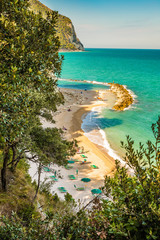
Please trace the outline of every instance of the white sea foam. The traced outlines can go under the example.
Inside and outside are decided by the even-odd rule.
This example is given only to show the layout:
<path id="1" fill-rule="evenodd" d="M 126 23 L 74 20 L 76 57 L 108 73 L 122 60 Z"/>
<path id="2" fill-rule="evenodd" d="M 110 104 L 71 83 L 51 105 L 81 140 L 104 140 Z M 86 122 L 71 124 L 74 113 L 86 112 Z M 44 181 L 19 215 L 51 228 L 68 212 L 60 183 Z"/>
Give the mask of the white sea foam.
<path id="1" fill-rule="evenodd" d="M 101 106 L 96 107 L 92 108 L 91 112 L 87 114 L 87 115 L 83 120 L 81 127 L 84 132 L 84 134 L 88 139 L 94 143 L 103 147 L 106 149 L 108 154 L 114 159 L 118 159 L 122 164 L 123 165 L 125 165 L 125 163 L 111 147 L 106 137 L 106 135 L 104 131 L 97 125 L 94 126 L 95 128 L 89 131 L 88 130 L 92 124 L 92 115 L 95 111 L 96 112 L 99 114 L 100 117 L 100 112 L 101 114 L 103 107 Z M 91 83 L 97 85 L 102 85 L 109 86 L 109 84 L 107 83 L 94 81 L 84 80 L 63 79 L 62 79 L 58 79 L 63 81 L 82 82 Z M 135 99 L 138 97 L 129 89 L 127 89 L 127 86 L 123 85 L 133 98 L 135 104 Z M 125 109 L 126 110 L 133 108 L 131 104 L 130 106 Z"/>
<path id="2" fill-rule="evenodd" d="M 132 90 L 128 89 L 126 85 L 123 85 L 123 86 L 129 93 L 132 97 L 133 99 L 133 103 L 123 110 L 126 111 L 124 110 L 129 110 L 135 108 L 137 108 L 133 105 L 137 102 L 136 97 L 137 99 L 137 95 L 135 95 L 135 94 Z"/>
<path id="3" fill-rule="evenodd" d="M 68 79 L 64 79 L 60 78 L 57 80 L 64 81 L 78 82 L 83 83 L 90 83 L 96 85 L 100 85 L 109 86 L 107 82 L 102 82 L 87 80 L 80 80 Z"/>
<path id="4" fill-rule="evenodd" d="M 83 120 L 82 127 L 81 125 L 83 132 L 84 130 L 84 135 L 92 142 L 100 146 L 104 147 L 107 151 L 107 152 L 113 159 L 117 159 L 124 165 L 125 163 L 111 147 L 106 137 L 106 136 L 105 132 L 101 129 L 100 128 L 97 124 L 95 124 L 95 128 L 90 130 L 90 126 L 93 126 L 92 116 L 95 112 L 100 114 L 102 110 L 103 107 L 94 107 L 90 113 L 88 113 L 88 114 Z"/>
<path id="5" fill-rule="evenodd" d="M 81 80 L 67 79 L 63 79 L 61 78 L 58 80 L 63 81 L 68 81 L 72 82 L 87 83 L 96 85 L 111 86 L 106 82 L 102 82 L 87 80 Z M 133 99 L 133 104 L 130 105 L 123 110 L 126 111 L 124 110 L 129 110 L 137 107 L 134 106 L 136 105 L 134 104 L 138 101 L 136 99 L 137 97 L 134 92 L 129 89 L 128 89 L 126 85 L 123 85 L 123 86 L 129 93 L 132 97 Z"/>

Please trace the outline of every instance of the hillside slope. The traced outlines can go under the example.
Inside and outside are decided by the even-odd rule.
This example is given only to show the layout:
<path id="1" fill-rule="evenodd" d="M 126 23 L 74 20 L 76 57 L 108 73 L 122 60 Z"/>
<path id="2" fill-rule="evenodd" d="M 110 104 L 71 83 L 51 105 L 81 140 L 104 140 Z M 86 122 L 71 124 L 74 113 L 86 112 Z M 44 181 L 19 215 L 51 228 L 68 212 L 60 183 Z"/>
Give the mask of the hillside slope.
<path id="1" fill-rule="evenodd" d="M 71 20 L 67 17 L 59 14 L 59 16 L 57 24 L 57 35 L 59 38 L 61 45 L 60 49 L 63 50 L 79 50 L 83 51 L 84 49 L 83 45 L 77 37 L 76 34 L 74 27 Z M 30 0 L 30 8 L 36 13 L 38 13 L 40 10 L 45 18 L 46 15 L 46 12 L 50 12 L 54 10 L 52 10 L 37 0 Z"/>

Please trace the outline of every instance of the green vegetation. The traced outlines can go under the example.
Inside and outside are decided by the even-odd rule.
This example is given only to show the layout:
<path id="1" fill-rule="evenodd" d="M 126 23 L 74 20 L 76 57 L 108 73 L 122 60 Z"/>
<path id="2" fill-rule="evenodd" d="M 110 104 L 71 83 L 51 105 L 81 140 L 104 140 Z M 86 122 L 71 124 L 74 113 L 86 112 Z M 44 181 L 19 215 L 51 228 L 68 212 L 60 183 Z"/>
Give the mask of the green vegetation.
<path id="1" fill-rule="evenodd" d="M 40 11 L 45 18 L 47 16 L 47 12 L 50 12 L 51 14 L 52 10 L 40 2 L 41 1 L 35 0 L 29 0 L 30 5 L 30 9 L 33 11 L 34 11 L 37 15 Z"/>
<path id="2" fill-rule="evenodd" d="M 28 10 L 28 1 L 19 1 L 15 0 L 11 1 L 7 1 L 2 1 L 1 26 L 1 71 L 0 94 L 1 98 L 0 105 L 1 116 L 0 121 L 0 133 L 2 156 L 1 182 L 3 191 L 7 191 L 7 184 L 9 184 L 9 174 L 8 169 L 13 172 L 16 170 L 17 166 L 22 159 L 27 158 L 40 164 L 40 168 L 44 165 L 50 162 L 55 162 L 62 165 L 66 163 L 68 156 L 74 154 L 74 142 L 69 143 L 62 139 L 62 131 L 55 129 L 50 130 L 46 129 L 42 129 L 39 117 L 43 117 L 53 122 L 51 111 L 56 111 L 56 106 L 63 103 L 63 97 L 57 89 L 57 80 L 56 76 L 60 75 L 62 58 L 58 54 L 60 44 L 55 30 L 56 21 L 58 16 L 56 12 L 52 12 L 52 14 L 48 14 L 46 19 L 42 17 L 41 13 L 35 14 Z M 29 153 L 30 157 L 26 154 Z"/>
<path id="3" fill-rule="evenodd" d="M 70 40 L 73 33 L 72 32 L 72 23 L 70 19 L 64 16 L 60 15 L 59 15 L 58 19 L 57 28 L 57 35 L 59 38 L 61 44 L 61 48 L 64 49 L 76 50 L 77 49 L 75 45 L 70 41 L 72 40 Z"/>
<path id="4" fill-rule="evenodd" d="M 125 160 L 128 166 L 123 168 L 117 160 L 116 163 L 116 171 L 113 177 L 106 177 L 105 184 L 102 190 L 105 196 L 104 199 L 95 198 L 88 211 L 86 206 L 77 212 L 72 209 L 75 205 L 73 198 L 67 193 L 65 197 L 65 203 L 59 200 L 57 195 L 52 196 L 47 189 L 43 187 L 40 191 L 38 198 L 39 203 L 43 206 L 43 215 L 30 202 L 33 196 L 33 184 L 31 184 L 30 178 L 26 175 L 27 165 L 23 161 L 14 175 L 10 176 L 13 180 L 9 187 L 8 193 L 1 193 L 0 198 L 1 213 L 8 214 L 9 218 L 3 216 L 1 219 L 0 235 L 1 239 L 20 239 L 21 235 L 25 239 L 41 239 L 42 235 L 44 239 L 70 239 L 74 240 L 85 239 L 116 239 L 120 240 L 129 239 L 141 240 L 152 239 L 159 239 L 160 231 L 160 176 L 159 172 L 160 166 L 160 117 L 156 124 L 151 125 L 155 138 L 155 143 L 148 141 L 146 147 L 140 143 L 138 151 L 134 149 L 134 143 L 128 136 L 126 144 L 122 143 L 122 147 L 126 150 Z M 132 176 L 128 173 L 132 169 Z M 13 209 L 16 214 L 11 213 Z"/>
<path id="5" fill-rule="evenodd" d="M 49 186 L 45 184 L 40 184 L 40 177 L 43 166 L 53 162 L 59 165 L 65 165 L 69 156 L 74 155 L 76 142 L 69 142 L 63 139 L 62 130 L 54 128 L 43 129 L 40 123 L 39 117 L 44 117 L 50 121 L 53 121 L 51 112 L 56 110 L 56 106 L 63 102 L 63 96 L 58 92 L 56 76 L 60 74 L 62 59 L 58 56 L 59 42 L 54 29 L 57 18 L 57 13 L 48 14 L 45 20 L 41 14 L 34 14 L 28 10 L 28 2 L 21 0 L 2 0 L 2 12 L 0 18 L 1 29 L 0 42 L 1 59 L 0 84 L 0 162 L 1 174 L 0 197 L 0 240 L 13 240 L 17 239 L 30 240 L 72 240 L 91 239 L 100 240 L 104 239 L 111 240 L 158 240 L 160 235 L 160 116 L 156 124 L 151 125 L 155 140 L 154 144 L 148 140 L 146 147 L 140 143 L 139 149 L 135 150 L 133 140 L 127 137 L 127 143 L 122 143 L 122 147 L 126 150 L 125 158 L 126 166 L 121 166 L 120 162 L 116 161 L 116 170 L 113 177 L 106 177 L 105 184 L 102 189 L 104 197 L 98 196 L 84 207 L 78 207 L 71 195 L 65 194 L 65 201 L 61 201 L 56 194 L 52 195 L 49 190 Z M 27 159 L 38 163 L 38 183 L 32 182 L 28 172 Z M 51 72 L 55 74 L 51 78 Z"/>
<path id="6" fill-rule="evenodd" d="M 160 166 L 160 116 L 157 123 L 152 125 L 152 128 L 155 139 L 154 143 L 148 141 L 145 148 L 140 142 L 139 149 L 135 150 L 134 147 L 134 142 L 128 135 L 126 144 L 122 143 L 122 147 L 126 150 L 125 159 L 127 166 L 122 167 L 119 161 L 116 161 L 116 170 L 113 177 L 106 177 L 103 192 L 105 196 L 103 200 L 97 198 L 91 209 L 88 212 L 83 209 L 73 216 L 69 216 L 68 220 L 64 219 L 60 229 L 61 234 L 60 239 L 80 239 L 105 239 L 109 240 L 112 239 L 123 240 L 127 239 L 134 240 L 159 239 L 160 233 L 160 172 L 159 174 Z M 132 175 L 128 172 L 132 169 Z"/>
<path id="7" fill-rule="evenodd" d="M 53 196 L 45 191 L 48 201 L 48 208 L 44 208 L 45 216 L 42 216 L 31 207 L 26 209 L 24 206 L 16 215 L 12 214 L 11 218 L 1 217 L 2 224 L 0 228 L 0 233 L 1 239 L 21 239 L 21 235 L 25 239 L 51 239 L 56 240 L 61 239 L 68 240 L 93 239 L 102 240 L 100 239 L 115 240 L 150 240 L 159 239 L 160 233 L 160 175 L 159 171 L 160 167 L 160 116 L 157 123 L 152 125 L 152 129 L 155 137 L 155 143 L 148 141 L 146 147 L 140 143 L 138 151 L 134 149 L 134 143 L 128 136 L 126 144 L 122 143 L 122 147 L 126 150 L 125 160 L 128 166 L 122 167 L 118 161 L 116 161 L 116 170 L 113 177 L 106 177 L 103 189 L 104 199 L 97 197 L 89 205 L 82 208 L 77 212 L 72 208 L 76 206 L 71 196 L 67 193 L 65 202 L 61 202 L 56 195 Z M 132 169 L 132 176 L 128 173 Z M 32 217 L 26 218 L 32 214 Z M 47 201 L 45 205 L 47 206 Z"/>
<path id="8" fill-rule="evenodd" d="M 83 50 L 83 47 L 79 40 L 78 38 L 77 40 L 76 34 L 72 25 L 72 24 L 71 20 L 67 17 L 60 14 L 58 14 L 58 17 L 56 29 L 56 33 L 59 38 L 60 44 L 60 49 L 73 50 Z M 46 17 L 48 12 L 52 13 L 53 11 L 37 0 L 30 0 L 30 9 L 36 13 L 37 14 L 40 10 L 42 13 L 43 17 Z"/>

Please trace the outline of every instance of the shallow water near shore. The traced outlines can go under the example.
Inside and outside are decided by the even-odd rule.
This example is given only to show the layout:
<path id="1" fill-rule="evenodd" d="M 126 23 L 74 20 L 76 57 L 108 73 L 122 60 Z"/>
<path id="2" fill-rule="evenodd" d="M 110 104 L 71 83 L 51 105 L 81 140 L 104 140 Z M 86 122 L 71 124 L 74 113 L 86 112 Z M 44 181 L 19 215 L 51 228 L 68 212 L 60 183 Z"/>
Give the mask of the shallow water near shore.
<path id="1" fill-rule="evenodd" d="M 160 50 L 148 50 L 114 49 L 86 49 L 86 52 L 79 52 L 63 53 L 65 59 L 63 63 L 61 78 L 64 80 L 59 81 L 59 86 L 64 87 L 93 90 L 104 89 L 108 89 L 105 83 L 113 82 L 125 85 L 137 96 L 135 104 L 128 110 L 121 112 L 116 112 L 110 109 L 106 108 L 93 114 L 88 115 L 84 120 L 82 126 L 87 134 L 96 127 L 100 130 L 104 131 L 108 144 L 115 151 L 113 152 L 122 157 L 124 152 L 124 151 L 121 147 L 120 141 L 126 141 L 126 135 L 130 135 L 135 141 L 136 146 L 137 148 L 140 141 L 144 143 L 148 140 L 153 140 L 153 135 L 151 129 L 151 125 L 156 122 L 160 113 Z M 69 79 L 80 80 L 80 82 L 75 82 L 69 81 Z M 97 136 L 95 136 L 96 142 L 97 140 Z"/>

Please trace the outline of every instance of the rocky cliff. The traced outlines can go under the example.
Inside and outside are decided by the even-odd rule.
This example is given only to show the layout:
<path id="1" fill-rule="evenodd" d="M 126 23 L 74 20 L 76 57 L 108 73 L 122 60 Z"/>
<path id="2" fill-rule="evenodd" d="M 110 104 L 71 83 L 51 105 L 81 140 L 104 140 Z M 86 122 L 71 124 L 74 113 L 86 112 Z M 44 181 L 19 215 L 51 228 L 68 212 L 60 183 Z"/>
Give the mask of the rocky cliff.
<path id="1" fill-rule="evenodd" d="M 71 50 L 75 51 L 78 50 L 83 51 L 84 49 L 83 45 L 77 37 L 76 34 L 74 27 L 71 20 L 67 17 L 59 14 L 58 16 L 57 29 L 57 35 L 59 38 L 61 45 L 60 49 L 63 50 Z M 30 0 L 30 8 L 36 13 L 40 11 L 41 11 L 44 17 L 46 16 L 46 12 L 50 12 L 53 11 L 37 0 Z"/>

